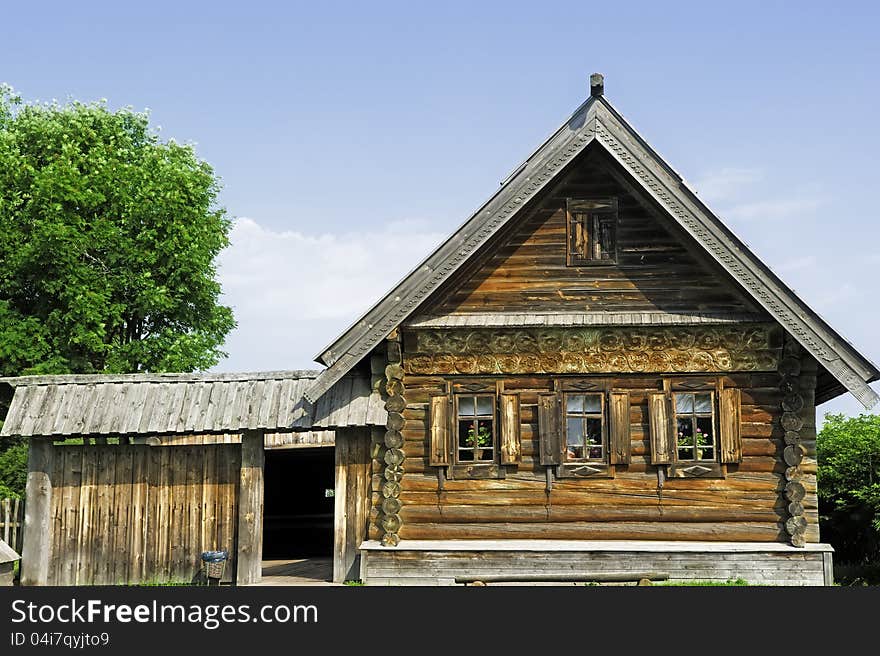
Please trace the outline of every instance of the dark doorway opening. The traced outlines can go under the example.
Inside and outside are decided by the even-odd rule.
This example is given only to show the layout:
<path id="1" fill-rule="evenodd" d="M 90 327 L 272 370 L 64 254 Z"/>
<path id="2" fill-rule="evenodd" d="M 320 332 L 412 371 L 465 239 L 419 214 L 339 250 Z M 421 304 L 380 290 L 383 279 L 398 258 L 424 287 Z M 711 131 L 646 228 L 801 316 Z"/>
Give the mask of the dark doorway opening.
<path id="1" fill-rule="evenodd" d="M 264 487 L 263 560 L 299 558 L 320 556 L 329 557 L 333 555 L 334 499 L 332 495 L 335 485 L 334 448 L 330 447 L 269 450 L 265 451 Z"/>

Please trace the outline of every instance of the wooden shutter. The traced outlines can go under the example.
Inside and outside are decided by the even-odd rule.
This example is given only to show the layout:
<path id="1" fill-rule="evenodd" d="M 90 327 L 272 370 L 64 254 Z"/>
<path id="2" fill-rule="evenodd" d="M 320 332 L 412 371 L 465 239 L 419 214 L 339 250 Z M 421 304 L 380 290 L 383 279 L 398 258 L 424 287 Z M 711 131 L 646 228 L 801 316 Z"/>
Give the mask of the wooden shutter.
<path id="1" fill-rule="evenodd" d="M 520 428 L 520 410 L 519 395 L 512 393 L 503 393 L 500 398 L 501 448 L 501 464 L 513 464 L 521 461 Z"/>
<path id="2" fill-rule="evenodd" d="M 538 394 L 538 416 L 540 447 L 540 465 L 559 465 L 561 451 L 560 432 L 561 419 L 560 414 L 560 402 L 558 394 Z"/>
<path id="3" fill-rule="evenodd" d="M 742 461 L 741 428 L 741 390 L 736 388 L 726 388 L 721 390 L 720 397 L 720 415 L 719 428 L 721 463 L 737 463 Z"/>
<path id="4" fill-rule="evenodd" d="M 630 399 L 628 393 L 611 392 L 610 397 L 609 411 L 610 429 L 610 438 L 609 451 L 611 464 L 626 464 L 630 462 L 631 441 L 630 432 Z"/>
<path id="5" fill-rule="evenodd" d="M 674 443 L 671 436 L 673 419 L 670 396 L 665 393 L 650 393 L 649 398 L 651 456 L 651 464 L 668 464 L 672 461 L 671 445 Z"/>
<path id="6" fill-rule="evenodd" d="M 433 396 L 431 400 L 431 407 L 430 422 L 431 426 L 430 437 L 430 458 L 429 462 L 431 466 L 445 466 L 449 464 L 449 430 L 450 400 L 448 396 Z"/>

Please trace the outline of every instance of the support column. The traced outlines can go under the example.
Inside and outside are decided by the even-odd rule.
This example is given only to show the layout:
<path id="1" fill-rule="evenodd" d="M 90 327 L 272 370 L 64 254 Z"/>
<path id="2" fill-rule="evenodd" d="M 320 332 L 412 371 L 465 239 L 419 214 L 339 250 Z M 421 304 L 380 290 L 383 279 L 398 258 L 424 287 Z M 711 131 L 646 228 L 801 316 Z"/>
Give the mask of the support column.
<path id="1" fill-rule="evenodd" d="M 238 533 L 236 563 L 236 585 L 244 585 L 258 583 L 261 579 L 264 487 L 264 435 L 262 430 L 249 430 L 242 433 L 241 450 L 241 464 L 238 501 Z"/>
<path id="2" fill-rule="evenodd" d="M 20 582 L 24 586 L 47 585 L 52 541 L 52 524 L 51 520 L 52 502 L 52 483 L 50 475 L 54 453 L 52 438 L 34 437 L 29 440 L 28 461 L 28 471 L 26 485 L 26 497 Z"/>
<path id="3" fill-rule="evenodd" d="M 370 477 L 370 429 L 336 430 L 335 453 L 335 492 L 333 581 L 337 583 L 359 579 L 359 547 L 365 538 L 369 519 Z"/>

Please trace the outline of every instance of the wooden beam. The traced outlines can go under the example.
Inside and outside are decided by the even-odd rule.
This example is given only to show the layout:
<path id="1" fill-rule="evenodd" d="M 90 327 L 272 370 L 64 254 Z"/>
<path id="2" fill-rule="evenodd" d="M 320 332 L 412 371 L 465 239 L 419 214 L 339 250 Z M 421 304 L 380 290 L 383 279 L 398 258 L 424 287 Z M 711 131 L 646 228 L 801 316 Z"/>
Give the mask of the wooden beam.
<path id="1" fill-rule="evenodd" d="M 359 546 L 366 537 L 369 518 L 370 480 L 370 429 L 365 429 L 337 430 L 335 457 L 335 491 L 333 581 L 337 583 L 360 578 Z"/>
<path id="2" fill-rule="evenodd" d="M 52 469 L 54 452 L 52 438 L 30 438 L 29 445 L 25 513 L 23 532 L 23 550 L 21 564 L 21 585 L 46 585 L 48 580 L 49 561 L 53 536 L 51 519 L 52 505 L 52 483 L 50 473 Z"/>
<path id="3" fill-rule="evenodd" d="M 481 582 L 485 583 L 500 582 L 522 583 L 539 582 L 628 582 L 639 581 L 643 579 L 652 580 L 669 580 L 669 573 L 652 571 L 634 571 L 630 572 L 609 572 L 577 573 L 573 574 L 563 573 L 500 574 L 459 576 L 455 577 L 455 583 L 470 583 Z"/>
<path id="4" fill-rule="evenodd" d="M 264 485 L 264 435 L 262 430 L 247 430 L 242 434 L 241 451 L 241 465 L 239 483 L 238 529 L 236 568 L 236 585 L 247 585 L 258 583 L 261 579 Z"/>

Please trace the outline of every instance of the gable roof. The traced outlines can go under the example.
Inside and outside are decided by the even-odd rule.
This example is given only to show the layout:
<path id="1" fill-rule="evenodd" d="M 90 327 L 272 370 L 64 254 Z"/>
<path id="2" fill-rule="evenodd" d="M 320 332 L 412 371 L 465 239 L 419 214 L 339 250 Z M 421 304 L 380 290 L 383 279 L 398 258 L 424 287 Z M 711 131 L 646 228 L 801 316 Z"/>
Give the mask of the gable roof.
<path id="1" fill-rule="evenodd" d="M 601 83 L 571 117 L 503 182 L 501 188 L 455 232 L 315 359 L 328 366 L 305 393 L 305 398 L 313 403 L 406 319 L 445 281 L 474 255 L 538 193 L 554 180 L 567 165 L 590 145 L 600 146 L 626 171 L 641 191 L 658 205 L 706 251 L 710 257 L 729 274 L 825 368 L 842 387 L 849 391 L 868 409 L 880 399 L 867 383 L 880 379 L 880 371 L 813 311 L 784 283 L 698 198 L 673 168 L 662 159 L 602 95 Z"/>

